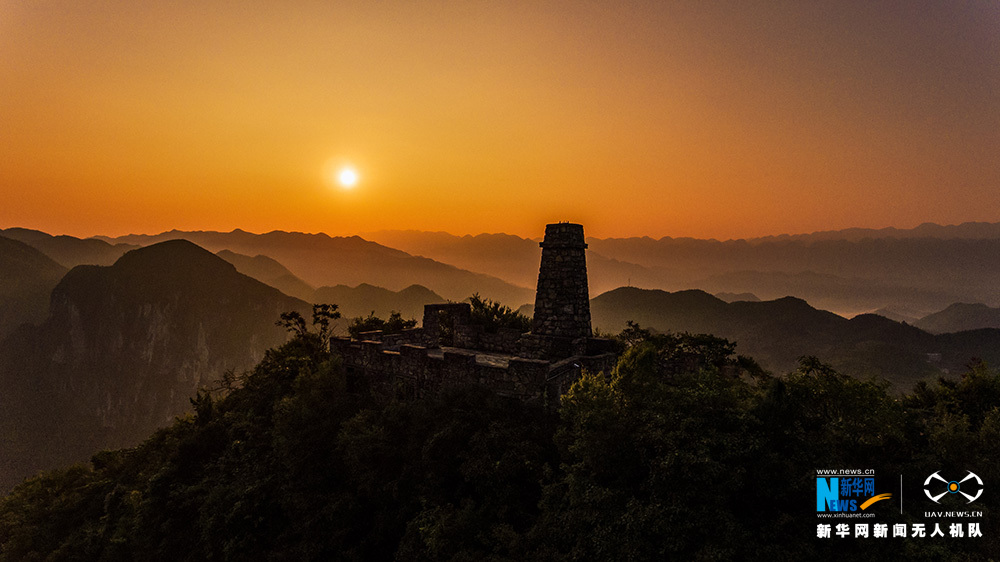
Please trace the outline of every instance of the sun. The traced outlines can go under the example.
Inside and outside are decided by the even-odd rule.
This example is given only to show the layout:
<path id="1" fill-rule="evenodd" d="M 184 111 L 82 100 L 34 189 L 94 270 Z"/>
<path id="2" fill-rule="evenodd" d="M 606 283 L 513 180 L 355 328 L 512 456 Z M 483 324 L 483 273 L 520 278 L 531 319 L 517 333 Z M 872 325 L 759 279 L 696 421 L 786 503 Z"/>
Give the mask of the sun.
<path id="1" fill-rule="evenodd" d="M 337 181 L 343 188 L 348 189 L 353 188 L 357 183 L 359 179 L 359 176 L 356 170 L 348 166 L 340 169 L 337 173 Z"/>

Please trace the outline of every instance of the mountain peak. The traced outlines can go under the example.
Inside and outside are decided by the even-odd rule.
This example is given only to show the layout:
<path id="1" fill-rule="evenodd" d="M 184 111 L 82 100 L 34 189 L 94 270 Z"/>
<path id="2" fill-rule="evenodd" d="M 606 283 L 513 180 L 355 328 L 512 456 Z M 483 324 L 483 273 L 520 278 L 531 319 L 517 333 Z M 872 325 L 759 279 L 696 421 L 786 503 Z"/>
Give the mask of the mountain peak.
<path id="1" fill-rule="evenodd" d="M 129 251 L 115 262 L 114 267 L 124 271 L 153 268 L 168 273 L 177 273 L 178 268 L 187 271 L 196 270 L 202 274 L 208 274 L 212 272 L 233 274 L 237 272 L 234 266 L 220 257 L 189 241 L 182 239 L 174 239 Z"/>

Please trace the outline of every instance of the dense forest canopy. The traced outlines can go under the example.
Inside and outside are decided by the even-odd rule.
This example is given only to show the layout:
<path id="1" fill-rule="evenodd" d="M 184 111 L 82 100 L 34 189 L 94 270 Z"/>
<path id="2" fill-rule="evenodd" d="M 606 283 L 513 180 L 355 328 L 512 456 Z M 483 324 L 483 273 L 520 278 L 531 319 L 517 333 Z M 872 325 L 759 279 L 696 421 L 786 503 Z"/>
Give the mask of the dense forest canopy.
<path id="1" fill-rule="evenodd" d="M 1000 372 L 975 364 L 960 380 L 920 386 L 902 399 L 889 394 L 884 383 L 849 378 L 812 358 L 803 358 L 797 371 L 776 378 L 735 353 L 733 343 L 712 336 L 654 335 L 633 324 L 621 336 L 623 355 L 612 373 L 585 373 L 553 412 L 542 404 L 500 398 L 477 386 L 455 387 L 422 399 L 394 400 L 356 389 L 349 393 L 343 369 L 324 344 L 335 309 L 319 310 L 310 328 L 302 317 L 284 318 L 293 340 L 269 352 L 256 368 L 192 399 L 193 411 L 134 449 L 98 452 L 89 464 L 46 473 L 23 483 L 0 502 L 0 560 L 286 560 L 375 559 L 438 560 L 813 559 L 817 558 L 986 560 L 1000 556 L 1000 535 L 993 535 L 994 485 L 1000 478 Z M 921 523 L 932 504 L 921 500 L 920 484 L 928 473 L 975 471 L 987 488 L 975 507 L 982 512 L 983 538 L 817 538 L 816 468 L 872 468 L 889 489 L 903 475 L 909 500 L 902 514 L 891 501 L 878 506 L 876 524 Z"/>

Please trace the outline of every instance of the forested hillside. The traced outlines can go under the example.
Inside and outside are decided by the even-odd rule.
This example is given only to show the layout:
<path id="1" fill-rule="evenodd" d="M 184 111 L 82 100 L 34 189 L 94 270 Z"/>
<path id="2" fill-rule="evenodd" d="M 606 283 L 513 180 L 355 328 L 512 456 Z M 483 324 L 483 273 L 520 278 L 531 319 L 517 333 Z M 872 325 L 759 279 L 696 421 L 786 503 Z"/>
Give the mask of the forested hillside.
<path id="1" fill-rule="evenodd" d="M 774 378 L 733 353 L 731 343 L 707 336 L 655 336 L 633 328 L 623 333 L 622 344 L 629 347 L 612 373 L 584 375 L 553 412 L 538 404 L 501 399 L 476 386 L 454 388 L 423 400 L 398 401 L 347 388 L 344 373 L 322 344 L 328 334 L 296 328 L 297 336 L 219 394 L 200 393 L 192 402 L 194 411 L 133 449 L 101 452 L 89 464 L 70 467 L 27 481 L 0 502 L 0 559 L 263 560 L 399 559 L 524 560 L 728 559 L 769 560 L 844 559 L 983 560 L 1000 556 L 1000 539 L 992 523 L 998 499 L 988 489 L 1000 476 L 1000 374 L 980 365 L 957 382 L 923 386 L 902 399 L 891 398 L 883 385 L 851 379 L 808 357 L 789 377 Z M 815 469 L 839 467 L 875 469 L 889 490 L 903 475 L 907 505 L 902 514 L 893 501 L 875 504 L 873 524 L 921 523 L 929 505 L 919 490 L 926 475 L 939 470 L 975 470 L 988 488 L 975 507 L 983 512 L 983 538 L 818 539 Z"/>

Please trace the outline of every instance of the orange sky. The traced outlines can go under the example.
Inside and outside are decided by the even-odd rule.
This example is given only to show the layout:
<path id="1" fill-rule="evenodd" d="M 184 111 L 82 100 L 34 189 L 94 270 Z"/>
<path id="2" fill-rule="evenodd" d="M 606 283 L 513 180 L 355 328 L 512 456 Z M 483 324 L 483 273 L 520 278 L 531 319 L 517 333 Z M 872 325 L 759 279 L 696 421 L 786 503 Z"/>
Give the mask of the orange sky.
<path id="1" fill-rule="evenodd" d="M 0 227 L 20 226 L 73 235 L 152 233 L 173 228 L 264 231 L 277 229 L 344 234 L 390 228 L 540 235 L 544 222 L 582 221 L 593 236 L 645 235 L 732 238 L 852 227 L 911 227 L 923 222 L 1000 221 L 1000 4 L 994 0 L 851 2 L 605 2 L 175 2 L 0 0 Z M 362 176 L 354 190 L 342 190 L 325 177 L 329 166 L 350 161 Z"/>

